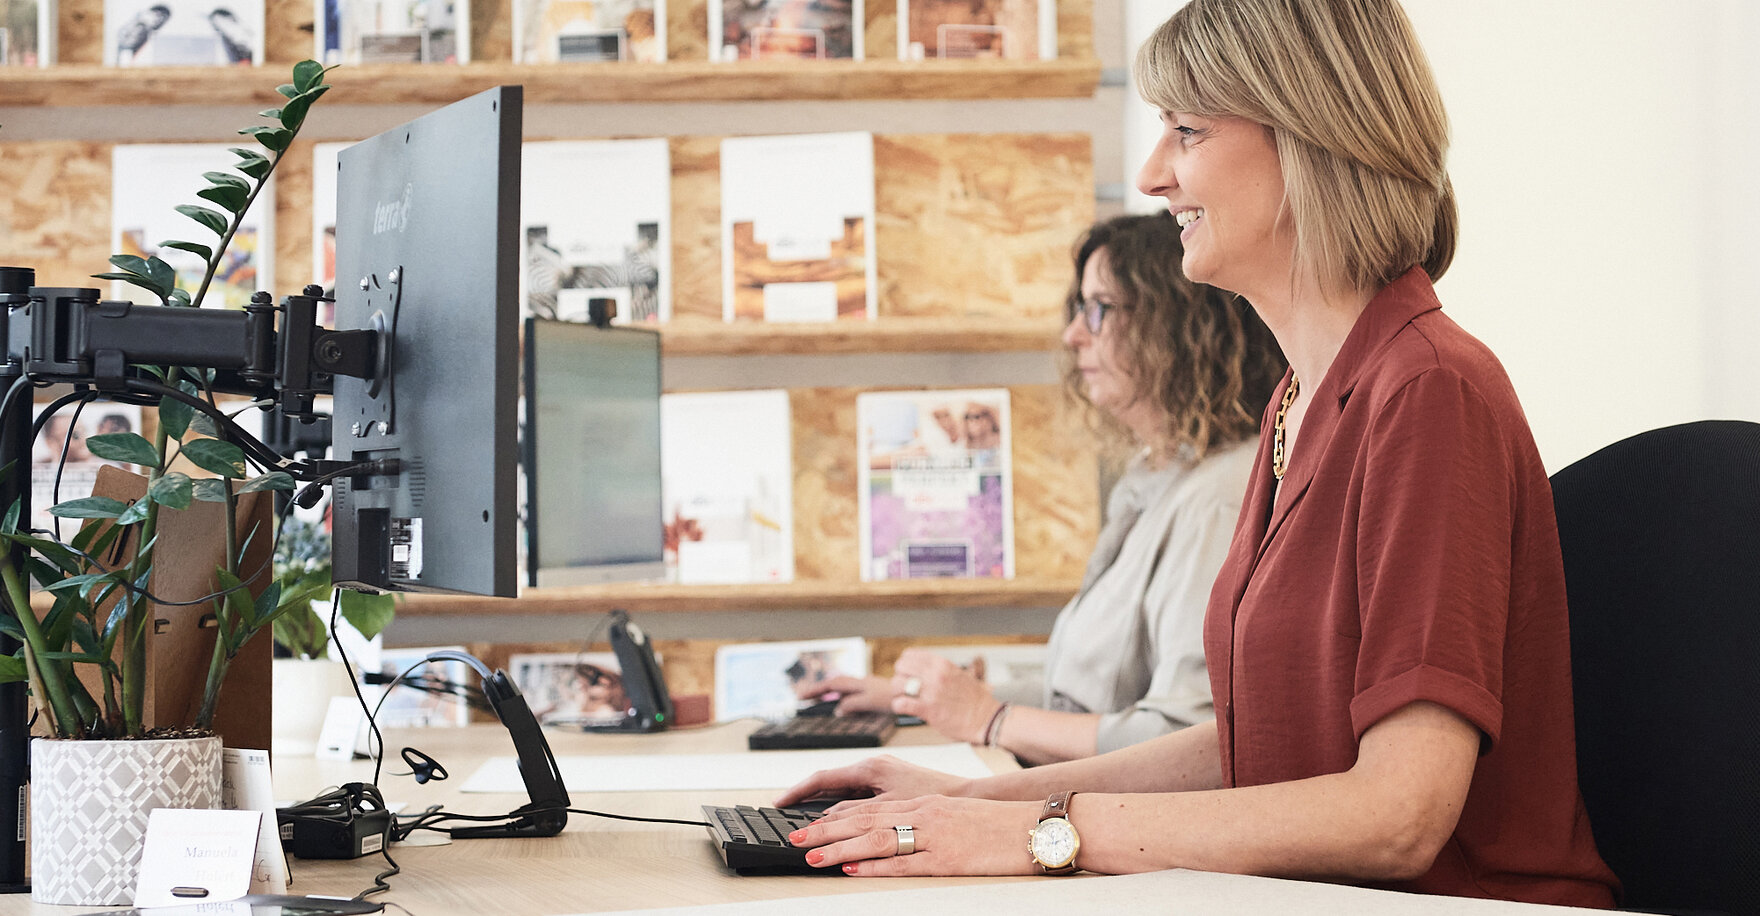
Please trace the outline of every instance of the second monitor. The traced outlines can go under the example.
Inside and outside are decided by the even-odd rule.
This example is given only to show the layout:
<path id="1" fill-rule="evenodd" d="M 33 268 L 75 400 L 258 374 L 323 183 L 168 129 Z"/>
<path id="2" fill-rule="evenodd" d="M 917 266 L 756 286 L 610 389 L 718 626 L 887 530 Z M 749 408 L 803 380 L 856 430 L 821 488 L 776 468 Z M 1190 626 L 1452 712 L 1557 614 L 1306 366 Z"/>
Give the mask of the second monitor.
<path id="1" fill-rule="evenodd" d="M 652 329 L 611 327 L 529 318 L 525 322 L 524 364 L 525 412 L 521 456 L 526 478 L 527 585 L 547 586 L 655 579 L 664 576 L 661 479 L 660 334 Z"/>

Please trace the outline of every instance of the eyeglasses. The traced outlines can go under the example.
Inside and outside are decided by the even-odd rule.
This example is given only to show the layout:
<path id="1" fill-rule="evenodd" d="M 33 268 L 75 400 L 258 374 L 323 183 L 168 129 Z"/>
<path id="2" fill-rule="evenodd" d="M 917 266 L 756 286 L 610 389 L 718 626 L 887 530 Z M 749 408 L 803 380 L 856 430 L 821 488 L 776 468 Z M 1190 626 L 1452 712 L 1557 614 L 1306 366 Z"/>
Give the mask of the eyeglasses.
<path id="1" fill-rule="evenodd" d="M 1090 334 L 1099 335 L 1102 331 L 1106 313 L 1117 307 L 1112 304 L 1089 300 L 1085 300 L 1073 304 L 1071 308 L 1071 321 L 1079 314 L 1084 318 L 1084 325 Z"/>

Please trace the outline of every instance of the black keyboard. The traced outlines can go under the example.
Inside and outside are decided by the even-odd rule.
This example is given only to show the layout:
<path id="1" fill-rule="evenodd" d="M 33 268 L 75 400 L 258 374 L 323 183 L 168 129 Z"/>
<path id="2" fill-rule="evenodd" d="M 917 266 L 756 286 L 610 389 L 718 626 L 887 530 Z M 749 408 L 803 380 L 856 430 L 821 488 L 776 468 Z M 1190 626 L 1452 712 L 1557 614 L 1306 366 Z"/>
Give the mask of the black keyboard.
<path id="1" fill-rule="evenodd" d="M 846 748 L 879 747 L 889 739 L 897 727 L 896 716 L 888 712 L 864 712 L 841 716 L 796 716 L 786 721 L 767 723 L 751 733 L 748 738 L 748 749 L 753 750 Z"/>
<path id="2" fill-rule="evenodd" d="M 807 848 L 791 846 L 787 840 L 788 834 L 816 820 L 833 801 L 803 803 L 801 807 L 783 809 L 706 805 L 702 806 L 710 835 L 725 863 L 741 873 L 786 873 L 843 874 L 839 868 L 813 868 L 805 863 Z"/>

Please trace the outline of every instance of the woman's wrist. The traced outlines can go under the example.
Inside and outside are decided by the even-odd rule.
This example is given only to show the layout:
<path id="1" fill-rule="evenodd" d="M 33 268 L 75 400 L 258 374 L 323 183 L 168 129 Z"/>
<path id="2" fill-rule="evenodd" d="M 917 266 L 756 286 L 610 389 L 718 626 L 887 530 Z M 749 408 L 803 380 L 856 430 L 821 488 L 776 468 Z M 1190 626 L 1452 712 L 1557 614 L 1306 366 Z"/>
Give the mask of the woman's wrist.
<path id="1" fill-rule="evenodd" d="M 1013 704 L 1001 701 L 992 712 L 984 728 L 974 743 L 979 743 L 989 747 L 996 747 L 1001 746 L 1001 731 Z"/>

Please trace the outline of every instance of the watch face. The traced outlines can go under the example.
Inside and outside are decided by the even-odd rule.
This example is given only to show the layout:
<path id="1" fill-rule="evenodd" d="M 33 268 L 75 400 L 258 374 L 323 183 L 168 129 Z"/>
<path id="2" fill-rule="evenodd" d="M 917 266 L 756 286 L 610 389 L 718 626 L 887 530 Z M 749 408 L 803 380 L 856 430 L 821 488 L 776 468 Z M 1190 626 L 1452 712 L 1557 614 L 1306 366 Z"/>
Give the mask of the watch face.
<path id="1" fill-rule="evenodd" d="M 1050 818 L 1039 822 L 1033 834 L 1030 848 L 1036 861 L 1048 868 L 1061 868 L 1070 864 L 1076 856 L 1079 844 L 1076 832 L 1072 825 L 1065 818 Z"/>

